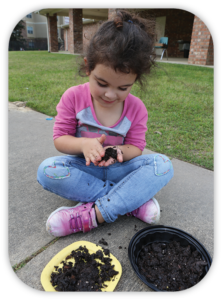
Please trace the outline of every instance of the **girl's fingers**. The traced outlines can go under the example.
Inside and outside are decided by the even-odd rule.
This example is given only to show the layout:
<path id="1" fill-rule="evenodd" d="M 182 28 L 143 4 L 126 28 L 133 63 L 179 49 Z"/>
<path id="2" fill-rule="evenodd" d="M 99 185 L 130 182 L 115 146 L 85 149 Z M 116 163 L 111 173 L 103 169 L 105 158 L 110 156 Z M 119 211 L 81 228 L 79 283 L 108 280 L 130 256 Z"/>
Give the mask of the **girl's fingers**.
<path id="1" fill-rule="evenodd" d="M 105 163 L 104 167 L 105 165 L 106 167 L 115 163 L 116 161 L 117 160 L 113 158 L 109 158 Z"/>
<path id="2" fill-rule="evenodd" d="M 98 165 L 98 164 L 101 160 L 102 159 L 101 156 L 97 153 L 99 152 L 95 152 L 94 150 L 94 152 L 90 154 L 91 161 L 96 165 Z"/>
<path id="3" fill-rule="evenodd" d="M 96 147 L 98 148 L 94 151 L 96 151 L 96 156 L 99 156 L 101 161 L 102 157 L 105 155 L 105 150 L 101 145 L 100 147 Z"/>
<path id="4" fill-rule="evenodd" d="M 95 156 L 92 152 L 90 155 L 91 162 L 92 161 L 94 164 L 96 161 Z"/>
<path id="5" fill-rule="evenodd" d="M 123 162 L 123 158 L 122 154 L 118 154 L 117 157 L 118 162 L 121 162 L 119 163 Z"/>
<path id="6" fill-rule="evenodd" d="M 105 162 L 104 160 L 103 160 L 99 162 L 98 165 L 100 167 L 104 166 Z"/>
<path id="7" fill-rule="evenodd" d="M 103 144 L 106 139 L 106 135 L 104 134 L 103 134 L 98 138 L 97 139 L 101 145 L 102 144 Z"/>
<path id="8" fill-rule="evenodd" d="M 86 166 L 89 166 L 90 164 L 90 160 L 87 156 L 85 159 L 86 161 Z"/>
<path id="9" fill-rule="evenodd" d="M 123 157 L 121 149 L 120 149 L 116 146 L 113 148 L 117 148 L 117 159 L 111 158 L 107 161 L 102 160 L 102 158 L 105 154 L 105 151 L 107 147 L 103 148 L 102 146 L 90 151 L 87 161 L 86 160 L 86 165 L 90 165 L 90 161 L 91 162 L 96 166 L 102 167 L 104 166 L 106 167 L 112 164 L 116 163 L 116 161 L 121 162 L 119 163 L 123 162 Z M 100 138 L 101 142 L 103 140 L 102 137 Z M 105 138 L 105 135 L 104 136 Z"/>
<path id="10" fill-rule="evenodd" d="M 94 161 L 97 162 L 101 160 L 99 155 L 94 155 Z"/>
<path id="11" fill-rule="evenodd" d="M 121 148 L 120 150 L 117 146 L 117 159 L 119 162 L 123 162 L 123 154 L 121 150 Z"/>
<path id="12" fill-rule="evenodd" d="M 94 158 L 97 162 L 101 161 L 102 158 L 98 150 L 96 151 L 95 151 L 92 153 L 94 157 Z"/>

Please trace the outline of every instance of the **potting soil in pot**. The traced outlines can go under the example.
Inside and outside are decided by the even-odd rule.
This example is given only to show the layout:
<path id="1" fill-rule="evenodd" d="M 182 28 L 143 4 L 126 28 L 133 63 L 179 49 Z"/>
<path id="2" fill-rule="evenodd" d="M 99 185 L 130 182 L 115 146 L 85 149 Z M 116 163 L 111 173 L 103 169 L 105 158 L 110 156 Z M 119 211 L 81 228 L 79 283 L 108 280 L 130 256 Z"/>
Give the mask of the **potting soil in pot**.
<path id="1" fill-rule="evenodd" d="M 147 246 L 143 246 L 139 254 L 138 261 L 138 265 L 139 271 L 142 275 L 146 277 L 146 280 L 156 286 L 159 290 L 166 291 L 177 291 L 184 290 L 191 287 L 195 285 L 203 278 L 205 273 L 203 268 L 208 264 L 204 261 L 203 261 L 198 251 L 191 251 L 190 244 L 186 247 L 182 247 L 179 242 L 174 241 L 169 243 L 153 243 Z"/>

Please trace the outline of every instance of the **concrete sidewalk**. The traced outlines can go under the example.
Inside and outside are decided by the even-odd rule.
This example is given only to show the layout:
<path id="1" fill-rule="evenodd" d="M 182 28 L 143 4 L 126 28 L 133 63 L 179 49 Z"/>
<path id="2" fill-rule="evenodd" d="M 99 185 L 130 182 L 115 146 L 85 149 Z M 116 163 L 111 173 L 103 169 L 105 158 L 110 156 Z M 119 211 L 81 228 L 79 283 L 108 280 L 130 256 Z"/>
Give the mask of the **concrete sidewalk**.
<path id="1" fill-rule="evenodd" d="M 52 136 L 54 120 L 46 121 L 46 115 L 24 108 L 18 108 L 13 104 L 9 102 L 9 160 L 9 214 L 8 218 L 9 230 L 9 258 L 12 266 L 19 263 L 52 241 L 54 239 L 45 231 L 45 223 L 50 213 L 60 206 L 73 206 L 74 203 L 44 190 L 37 182 L 36 175 L 39 164 L 47 157 L 61 154 L 54 147 Z M 194 236 L 205 246 L 213 259 L 214 236 L 214 213 L 213 209 L 214 203 L 214 173 L 210 171 L 176 159 L 172 159 L 175 173 L 174 178 L 156 195 L 162 212 L 159 224 L 175 227 L 187 232 Z M 123 216 L 114 223 L 101 226 L 86 234 L 78 233 L 60 239 L 32 259 L 22 268 L 15 273 L 26 284 L 35 289 L 43 291 L 40 281 L 41 272 L 52 257 L 65 247 L 79 240 L 89 241 L 97 244 L 102 237 L 106 240 L 111 253 L 121 262 L 123 273 L 115 291 L 151 291 L 136 275 L 131 267 L 128 257 L 128 244 L 136 232 L 135 227 L 139 230 L 145 227 L 150 226 L 135 218 Z M 153 153 L 146 149 L 143 154 Z"/>

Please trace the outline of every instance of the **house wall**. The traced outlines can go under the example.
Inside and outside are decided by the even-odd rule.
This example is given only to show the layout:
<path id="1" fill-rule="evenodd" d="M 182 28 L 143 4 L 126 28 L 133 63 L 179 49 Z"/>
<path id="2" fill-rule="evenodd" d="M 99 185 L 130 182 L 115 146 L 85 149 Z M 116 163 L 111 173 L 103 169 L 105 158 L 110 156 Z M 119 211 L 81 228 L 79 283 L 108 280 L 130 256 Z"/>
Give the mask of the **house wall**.
<path id="1" fill-rule="evenodd" d="M 83 25 L 83 53 L 85 53 L 88 45 L 90 41 L 90 40 L 92 37 L 96 32 L 101 24 L 100 22 L 97 22 L 95 23 Z"/>
<path id="2" fill-rule="evenodd" d="M 209 30 L 202 20 L 195 16 L 193 27 L 193 30 L 191 42 L 191 46 L 189 58 L 188 63 L 192 64 L 207 65 L 213 65 L 214 63 L 213 48 L 213 44 L 212 37 Z"/>
<path id="3" fill-rule="evenodd" d="M 23 38 L 26 40 L 25 50 L 33 49 L 46 50 L 47 50 L 47 28 L 46 24 L 47 20 L 46 17 L 38 14 L 32 13 L 30 13 L 32 17 L 30 18 L 29 19 L 26 15 L 22 20 L 24 21 L 24 25 L 25 27 L 22 31 Z M 31 34 L 27 32 L 27 27 L 30 26 L 33 28 L 33 33 Z"/>
<path id="4" fill-rule="evenodd" d="M 90 41 L 91 37 L 92 37 L 99 27 L 100 26 L 100 22 L 94 22 L 96 23 L 92 23 L 84 25 L 83 26 L 83 53 L 85 53 L 88 45 Z M 62 37 L 64 42 L 64 50 L 70 52 L 70 42 L 69 42 L 71 38 L 70 35 L 70 29 L 68 28 L 64 28 L 63 35 Z M 67 45 L 67 40 L 68 42 L 68 48 Z M 67 36 L 68 34 L 68 38 Z"/>
<path id="5" fill-rule="evenodd" d="M 75 53 L 79 54 L 82 53 L 83 49 L 83 34 L 82 15 L 82 9 L 69 9 L 69 23 L 68 40 L 69 38 L 68 45 L 68 51 L 71 53 Z"/>
<path id="6" fill-rule="evenodd" d="M 47 38 L 47 32 L 46 21 L 46 17 L 38 14 L 32 13 L 31 12 L 32 18 L 28 18 L 26 15 L 22 20 L 26 22 L 26 29 L 27 37 L 30 38 Z M 30 26 L 33 28 L 33 34 L 31 34 L 27 32 L 27 27 Z"/>

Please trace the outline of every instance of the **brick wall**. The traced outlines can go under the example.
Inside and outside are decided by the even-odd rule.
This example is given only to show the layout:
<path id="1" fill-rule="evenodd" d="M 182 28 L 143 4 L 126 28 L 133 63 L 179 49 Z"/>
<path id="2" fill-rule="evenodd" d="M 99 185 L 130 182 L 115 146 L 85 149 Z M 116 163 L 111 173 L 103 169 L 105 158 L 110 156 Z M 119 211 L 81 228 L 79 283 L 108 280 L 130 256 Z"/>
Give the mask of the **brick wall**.
<path id="1" fill-rule="evenodd" d="M 108 19 L 110 20 L 114 19 L 115 14 L 116 10 L 117 9 L 108 9 Z"/>
<path id="2" fill-rule="evenodd" d="M 203 21 L 196 16 L 195 16 L 194 20 L 192 37 L 191 40 L 190 52 L 188 62 L 189 64 L 206 65 L 213 65 L 213 59 L 214 61 L 213 52 L 213 43 L 211 35 L 207 27 Z"/>
<path id="3" fill-rule="evenodd" d="M 99 27 L 101 23 L 102 22 L 96 22 L 98 23 L 94 23 L 83 25 L 83 51 L 85 54 L 88 45 L 90 41 L 90 40 L 94 34 L 95 34 Z"/>
<path id="4" fill-rule="evenodd" d="M 58 43 L 57 26 L 57 14 L 52 15 L 54 16 L 49 16 L 47 13 L 48 30 L 49 36 L 49 51 L 52 52 L 58 52 Z"/>
<path id="5" fill-rule="evenodd" d="M 96 32 L 103 21 L 97 21 L 99 22 L 83 25 L 83 52 L 86 52 L 86 50 L 91 38 Z M 115 15 L 116 9 L 108 9 L 108 19 L 111 20 L 113 19 Z"/>
<path id="6" fill-rule="evenodd" d="M 88 45 L 92 36 L 93 36 L 99 27 L 101 23 L 102 22 L 95 22 L 97 23 L 92 23 L 84 25 L 83 26 L 83 53 L 85 53 Z M 66 34 L 68 34 L 68 51 L 70 51 L 70 49 L 69 42 L 70 42 L 69 38 L 70 32 L 69 28 L 65 28 L 67 29 L 64 29 L 62 39 L 63 37 L 64 43 L 64 50 L 67 50 L 67 44 L 66 46 L 67 41 Z"/>
<path id="7" fill-rule="evenodd" d="M 69 20 L 68 39 L 68 51 L 71 53 L 82 53 L 83 49 L 83 34 L 82 15 L 82 9 L 69 9 Z"/>

